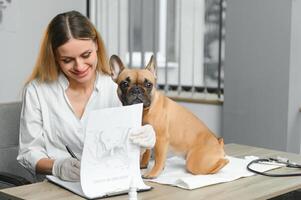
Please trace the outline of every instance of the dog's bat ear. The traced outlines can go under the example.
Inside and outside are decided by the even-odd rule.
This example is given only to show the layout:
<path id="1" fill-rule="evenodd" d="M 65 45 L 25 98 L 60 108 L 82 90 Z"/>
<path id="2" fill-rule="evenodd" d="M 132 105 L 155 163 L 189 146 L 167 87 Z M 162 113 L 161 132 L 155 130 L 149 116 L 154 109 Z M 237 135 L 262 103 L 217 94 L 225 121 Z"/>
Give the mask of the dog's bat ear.
<path id="1" fill-rule="evenodd" d="M 125 68 L 120 58 L 116 55 L 112 55 L 110 58 L 109 65 L 110 63 L 111 72 L 111 76 L 112 78 L 116 83 L 117 79 L 117 78 L 121 71 Z"/>
<path id="2" fill-rule="evenodd" d="M 155 60 L 153 55 L 152 55 L 149 62 L 145 68 L 146 69 L 150 71 L 154 76 L 156 80 L 157 77 L 156 72 L 157 72 Z"/>

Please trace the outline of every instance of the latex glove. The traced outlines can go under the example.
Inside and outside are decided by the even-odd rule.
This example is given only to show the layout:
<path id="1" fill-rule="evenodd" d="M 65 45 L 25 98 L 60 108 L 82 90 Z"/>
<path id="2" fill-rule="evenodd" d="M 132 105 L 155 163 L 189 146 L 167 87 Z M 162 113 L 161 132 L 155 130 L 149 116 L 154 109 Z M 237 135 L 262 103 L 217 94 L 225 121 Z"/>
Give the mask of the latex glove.
<path id="1" fill-rule="evenodd" d="M 133 128 L 131 129 L 129 134 L 130 134 L 129 138 L 133 143 L 145 148 L 151 148 L 155 145 L 156 139 L 155 131 L 151 125 L 148 124 L 138 128 Z"/>
<path id="2" fill-rule="evenodd" d="M 80 181 L 80 161 L 74 158 L 64 158 L 62 159 L 56 159 L 54 162 L 52 169 L 52 174 L 57 177 L 63 180 L 68 181 Z"/>

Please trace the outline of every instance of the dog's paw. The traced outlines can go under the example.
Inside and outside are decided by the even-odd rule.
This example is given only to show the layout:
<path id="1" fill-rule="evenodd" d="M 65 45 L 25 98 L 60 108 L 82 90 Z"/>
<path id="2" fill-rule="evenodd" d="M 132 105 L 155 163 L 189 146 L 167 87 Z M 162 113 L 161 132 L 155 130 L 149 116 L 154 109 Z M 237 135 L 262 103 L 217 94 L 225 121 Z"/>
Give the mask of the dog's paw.
<path id="1" fill-rule="evenodd" d="M 148 161 L 147 163 L 142 163 L 141 161 L 140 165 L 140 169 L 147 169 L 148 165 Z"/>
<path id="2" fill-rule="evenodd" d="M 143 175 L 142 174 L 142 178 L 147 179 L 154 179 L 158 177 L 158 175 L 150 172 L 148 173 L 147 173 Z"/>
<path id="3" fill-rule="evenodd" d="M 140 169 L 147 169 L 148 165 L 140 165 Z"/>
<path id="4" fill-rule="evenodd" d="M 155 179 L 156 177 L 157 176 L 144 175 L 142 175 L 142 178 L 145 179 Z"/>

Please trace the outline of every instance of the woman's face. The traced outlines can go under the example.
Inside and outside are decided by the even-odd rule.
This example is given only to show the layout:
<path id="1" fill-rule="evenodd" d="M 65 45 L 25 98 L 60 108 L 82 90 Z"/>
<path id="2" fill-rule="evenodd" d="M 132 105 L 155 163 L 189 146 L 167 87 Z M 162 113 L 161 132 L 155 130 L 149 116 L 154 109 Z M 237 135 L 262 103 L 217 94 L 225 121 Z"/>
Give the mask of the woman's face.
<path id="1" fill-rule="evenodd" d="M 86 40 L 70 39 L 69 41 L 58 48 L 56 54 L 56 58 L 59 65 L 64 74 L 66 75 L 70 83 L 80 84 L 84 84 L 92 80 L 95 76 L 96 67 L 97 63 L 97 44 L 92 40 Z"/>

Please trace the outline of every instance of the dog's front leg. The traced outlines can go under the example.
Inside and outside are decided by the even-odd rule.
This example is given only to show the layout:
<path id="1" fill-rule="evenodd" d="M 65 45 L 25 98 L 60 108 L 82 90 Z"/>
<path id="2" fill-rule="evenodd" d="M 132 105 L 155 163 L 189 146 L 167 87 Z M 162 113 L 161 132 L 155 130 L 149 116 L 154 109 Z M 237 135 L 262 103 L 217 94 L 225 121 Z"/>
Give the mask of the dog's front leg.
<path id="1" fill-rule="evenodd" d="M 151 155 L 151 149 L 145 149 L 145 151 L 144 151 L 142 156 L 140 160 L 140 169 L 146 169 L 148 165 Z"/>
<path id="2" fill-rule="evenodd" d="M 155 163 L 153 167 L 150 172 L 149 172 L 144 175 L 143 174 L 143 178 L 151 179 L 155 178 L 160 174 L 164 167 L 168 149 L 168 140 L 166 139 L 157 139 L 156 144 L 154 149 Z"/>

